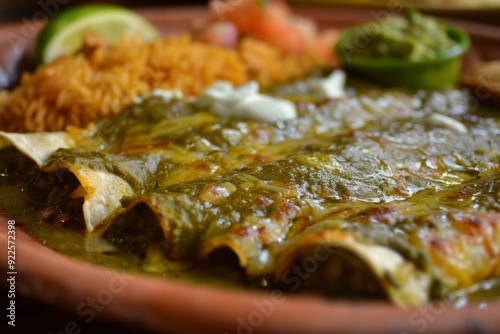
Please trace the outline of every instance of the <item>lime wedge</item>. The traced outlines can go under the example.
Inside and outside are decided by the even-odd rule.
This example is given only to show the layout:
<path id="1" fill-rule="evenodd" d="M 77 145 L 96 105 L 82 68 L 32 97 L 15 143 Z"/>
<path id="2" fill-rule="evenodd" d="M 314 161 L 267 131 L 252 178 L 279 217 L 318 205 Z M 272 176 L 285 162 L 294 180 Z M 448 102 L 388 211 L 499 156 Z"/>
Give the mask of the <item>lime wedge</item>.
<path id="1" fill-rule="evenodd" d="M 61 13 L 49 21 L 43 29 L 39 33 L 35 49 L 35 56 L 39 62 L 47 64 L 59 56 L 71 54 L 80 48 L 83 42 L 83 37 L 89 33 L 98 33 L 110 41 L 118 41 L 124 33 L 140 33 L 144 40 L 149 41 L 157 37 L 159 33 L 151 24 L 138 14 L 132 11 L 122 7 L 111 5 L 94 4 L 96 5 L 85 5 L 71 8 Z"/>

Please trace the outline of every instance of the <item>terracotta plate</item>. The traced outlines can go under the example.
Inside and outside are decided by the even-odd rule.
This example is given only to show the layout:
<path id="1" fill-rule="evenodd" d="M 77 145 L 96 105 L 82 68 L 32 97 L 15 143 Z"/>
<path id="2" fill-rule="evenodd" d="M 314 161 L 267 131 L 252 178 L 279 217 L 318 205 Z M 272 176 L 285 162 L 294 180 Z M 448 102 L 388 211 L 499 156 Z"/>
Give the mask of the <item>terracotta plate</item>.
<path id="1" fill-rule="evenodd" d="M 73 311 L 84 321 L 88 321 L 95 315 L 100 318 L 108 318 L 140 328 L 176 332 L 252 333 L 257 332 L 312 333 L 335 332 L 379 332 L 392 333 L 431 332 L 468 333 L 472 330 L 481 333 L 500 331 L 500 302 L 482 309 L 474 305 L 459 309 L 439 303 L 435 303 L 420 309 L 401 310 L 385 302 L 348 303 L 307 295 L 284 295 L 277 291 L 253 292 L 238 292 L 183 283 L 145 276 L 134 276 L 111 271 L 106 268 L 72 259 L 55 252 L 30 237 L 17 227 L 16 233 L 16 253 L 17 291 L 29 297 Z M 0 27 L 0 82 L 7 86 L 17 76 L 19 66 L 26 66 L 21 60 L 32 39 L 26 24 Z M 500 29 L 469 23 L 459 23 L 472 34 L 473 47 L 466 58 L 466 67 L 480 60 L 500 58 Z M 155 9 L 139 10 L 164 33 L 181 32 L 192 20 L 206 17 L 206 10 L 199 8 Z M 299 13 L 315 18 L 321 26 L 341 27 L 373 18 L 369 12 L 327 9 L 298 8 Z M 0 243 L 2 276 L 7 272 L 7 218 L 0 218 Z M 24 37 L 26 42 L 13 46 L 12 36 Z M 95 299 L 100 302 L 98 310 L 89 306 L 89 300 Z"/>

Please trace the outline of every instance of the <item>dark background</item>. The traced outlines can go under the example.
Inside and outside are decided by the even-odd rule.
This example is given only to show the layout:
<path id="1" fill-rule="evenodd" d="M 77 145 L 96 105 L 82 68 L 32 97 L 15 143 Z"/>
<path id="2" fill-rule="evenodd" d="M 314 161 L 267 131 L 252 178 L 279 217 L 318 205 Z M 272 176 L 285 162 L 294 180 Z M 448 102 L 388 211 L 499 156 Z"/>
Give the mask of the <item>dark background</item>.
<path id="1" fill-rule="evenodd" d="M 57 11 L 63 8 L 89 3 L 107 3 L 121 5 L 133 8 L 137 7 L 168 6 L 179 6 L 206 5 L 209 0 L 139 0 L 141 1 L 133 0 L 0 0 L 0 25 L 4 25 L 13 22 L 25 20 L 31 21 L 40 19 L 37 15 L 46 13 L 53 10 L 54 5 L 58 7 Z M 473 21 L 480 23 L 500 26 L 500 5 L 488 8 L 479 6 L 475 7 L 459 8 L 455 8 L 441 5 L 435 9 L 422 10 L 424 12 L 449 18 L 457 18 L 463 20 Z M 302 4 L 307 3 L 318 6 L 318 2 L 325 2 L 325 0 L 290 0 L 288 1 Z M 381 8 L 372 5 L 367 1 L 362 5 L 356 0 L 357 5 L 354 7 L 361 8 L 374 9 Z M 352 6 L 349 1 L 345 1 L 341 4 L 337 1 L 332 0 L 330 6 L 344 7 L 348 7 Z"/>
<path id="2" fill-rule="evenodd" d="M 4 24 L 10 22 L 19 21 L 23 19 L 32 20 L 37 13 L 41 11 L 49 14 L 55 7 L 63 8 L 90 3 L 107 3 L 127 6 L 128 7 L 162 6 L 195 5 L 206 5 L 208 0 L 203 1 L 197 0 L 187 0 L 183 1 L 179 0 L 143 0 L 139 1 L 123 0 L 0 0 L 0 24 Z"/>

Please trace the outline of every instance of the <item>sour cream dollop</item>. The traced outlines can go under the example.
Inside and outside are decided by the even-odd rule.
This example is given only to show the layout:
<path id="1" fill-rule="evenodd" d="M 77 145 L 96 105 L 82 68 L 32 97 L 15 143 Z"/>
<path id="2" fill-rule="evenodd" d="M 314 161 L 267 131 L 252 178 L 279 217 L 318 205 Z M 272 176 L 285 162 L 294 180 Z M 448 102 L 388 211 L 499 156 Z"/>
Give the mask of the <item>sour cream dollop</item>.
<path id="1" fill-rule="evenodd" d="M 307 83 L 312 94 L 318 98 L 332 99 L 341 98 L 345 97 L 346 93 L 345 91 L 346 73 L 341 70 L 334 70 L 328 77 L 324 78 L 320 78 L 310 79 Z"/>
<path id="2" fill-rule="evenodd" d="M 218 81 L 197 96 L 195 103 L 200 107 L 206 108 L 213 113 L 223 117 L 234 117 L 266 122 L 283 121 L 293 119 L 297 117 L 295 105 L 291 102 L 286 100 L 265 95 L 259 93 L 259 86 L 257 82 L 253 81 L 236 88 L 230 82 L 224 81 Z"/>

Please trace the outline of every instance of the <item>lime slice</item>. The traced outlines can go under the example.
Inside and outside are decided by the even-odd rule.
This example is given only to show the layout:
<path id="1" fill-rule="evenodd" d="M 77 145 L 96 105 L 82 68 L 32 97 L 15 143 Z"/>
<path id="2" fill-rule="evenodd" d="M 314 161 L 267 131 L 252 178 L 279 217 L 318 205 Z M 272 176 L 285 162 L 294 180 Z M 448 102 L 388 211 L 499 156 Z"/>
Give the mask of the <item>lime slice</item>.
<path id="1" fill-rule="evenodd" d="M 158 36 L 158 32 L 151 24 L 138 14 L 132 11 L 122 7 L 111 5 L 97 5 L 85 5 L 71 8 L 61 13 L 49 21 L 44 28 L 40 31 L 36 45 L 35 54 L 39 62 L 47 64 L 59 56 L 71 54 L 78 50 L 82 46 L 84 34 L 92 33 L 97 33 L 111 41 L 118 41 L 124 33 L 140 33 L 143 39 L 147 41 L 154 39 Z"/>

